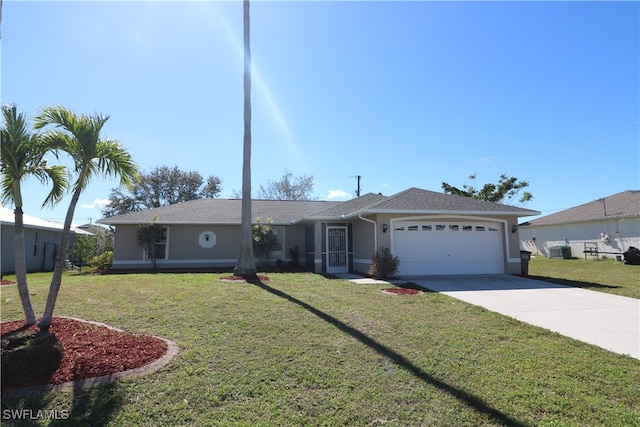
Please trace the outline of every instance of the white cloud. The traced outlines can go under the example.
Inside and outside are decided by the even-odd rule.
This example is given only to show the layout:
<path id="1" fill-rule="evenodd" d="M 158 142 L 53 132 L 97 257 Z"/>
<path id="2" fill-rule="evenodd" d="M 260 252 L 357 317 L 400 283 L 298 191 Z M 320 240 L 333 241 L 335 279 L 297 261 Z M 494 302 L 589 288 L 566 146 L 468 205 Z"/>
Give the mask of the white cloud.
<path id="1" fill-rule="evenodd" d="M 496 156 L 486 156 L 478 158 L 480 159 L 478 160 L 483 163 L 492 163 L 496 160 Z"/>
<path id="2" fill-rule="evenodd" d="M 90 204 L 82 204 L 81 207 L 87 209 L 102 209 L 108 205 L 111 204 L 111 201 L 107 199 L 96 199 Z"/>
<path id="3" fill-rule="evenodd" d="M 343 199 L 350 198 L 350 194 L 346 192 L 343 190 L 329 190 L 328 199 Z"/>

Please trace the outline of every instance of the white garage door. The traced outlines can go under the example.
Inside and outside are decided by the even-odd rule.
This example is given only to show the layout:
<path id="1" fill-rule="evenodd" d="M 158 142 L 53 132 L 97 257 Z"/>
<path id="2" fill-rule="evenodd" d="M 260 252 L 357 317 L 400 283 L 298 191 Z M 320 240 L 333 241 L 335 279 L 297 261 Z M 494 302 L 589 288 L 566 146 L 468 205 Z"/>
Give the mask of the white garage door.
<path id="1" fill-rule="evenodd" d="M 432 221 L 401 221 L 395 223 L 393 229 L 393 246 L 392 251 L 400 260 L 398 275 L 441 275 L 464 274 L 504 274 L 504 261 L 501 224 L 492 222 Z"/>

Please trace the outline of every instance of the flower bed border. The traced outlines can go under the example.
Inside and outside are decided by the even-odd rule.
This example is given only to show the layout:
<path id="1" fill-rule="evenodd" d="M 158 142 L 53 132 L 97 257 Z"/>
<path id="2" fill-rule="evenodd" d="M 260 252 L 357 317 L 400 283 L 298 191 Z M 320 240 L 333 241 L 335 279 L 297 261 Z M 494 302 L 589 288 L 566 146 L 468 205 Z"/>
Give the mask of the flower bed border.
<path id="1" fill-rule="evenodd" d="M 179 348 L 177 344 L 172 341 L 162 337 L 150 335 L 167 343 L 167 349 L 164 355 L 157 359 L 143 366 L 125 371 L 121 371 L 97 377 L 81 379 L 58 384 L 45 384 L 11 388 L 6 388 L 2 390 L 2 398 L 12 398 L 23 397 L 38 394 L 43 394 L 68 390 L 79 390 L 95 386 L 105 385 L 113 383 L 117 380 L 126 379 L 150 374 L 160 369 L 168 364 L 179 352 Z M 110 329 L 115 331 L 129 333 L 123 330 L 103 323 L 66 316 L 57 316 L 57 317 L 69 319 L 94 325 Z"/>

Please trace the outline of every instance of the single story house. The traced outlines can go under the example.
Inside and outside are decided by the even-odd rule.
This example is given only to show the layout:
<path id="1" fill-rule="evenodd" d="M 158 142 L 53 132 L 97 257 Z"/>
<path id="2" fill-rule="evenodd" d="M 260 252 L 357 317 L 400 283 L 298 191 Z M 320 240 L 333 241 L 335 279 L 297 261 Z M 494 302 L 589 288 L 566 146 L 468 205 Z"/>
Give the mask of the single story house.
<path id="1" fill-rule="evenodd" d="M 55 257 L 62 237 L 63 224 L 46 220 L 23 214 L 23 226 L 25 241 L 25 250 L 27 271 L 54 271 Z M 1 244 L 0 248 L 1 268 L 1 274 L 3 275 L 15 272 L 15 212 L 11 209 L 0 206 L 0 236 Z M 72 227 L 71 232 L 73 233 L 70 240 L 72 240 L 74 235 L 91 235 L 92 233 Z"/>
<path id="2" fill-rule="evenodd" d="M 400 260 L 398 276 L 427 275 L 517 273 L 521 271 L 517 218 L 538 215 L 537 211 L 413 188 L 391 196 L 370 193 L 345 202 L 260 200 L 252 200 L 252 217 L 271 224 L 279 239 L 271 258 L 275 260 L 291 261 L 290 250 L 297 247 L 302 267 L 317 273 L 368 272 L 372 255 L 382 247 L 387 247 Z M 241 212 L 241 199 L 199 199 L 178 204 L 101 219 L 97 222 L 115 227 L 114 269 L 149 268 L 151 263 L 138 242 L 136 234 L 139 224 L 154 222 L 162 226 L 162 232 L 155 245 L 158 268 L 231 267 L 235 265 L 239 251 Z"/>
<path id="3" fill-rule="evenodd" d="M 541 254 L 545 256 L 557 255 L 561 250 L 553 254 L 551 248 L 564 247 L 571 247 L 571 257 L 605 256 L 612 258 L 626 251 L 632 246 L 640 249 L 640 190 L 628 190 L 623 192 L 602 198 L 524 223 L 520 225 L 520 231 L 521 247 L 525 250 Z"/>

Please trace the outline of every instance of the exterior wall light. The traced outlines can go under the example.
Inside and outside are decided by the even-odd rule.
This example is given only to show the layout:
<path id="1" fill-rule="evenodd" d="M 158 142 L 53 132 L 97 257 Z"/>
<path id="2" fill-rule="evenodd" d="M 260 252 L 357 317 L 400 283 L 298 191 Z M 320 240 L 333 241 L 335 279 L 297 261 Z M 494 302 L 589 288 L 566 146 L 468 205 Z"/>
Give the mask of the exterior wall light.
<path id="1" fill-rule="evenodd" d="M 511 233 L 512 231 L 512 233 L 516 233 L 516 232 L 518 229 L 518 225 L 516 224 L 515 223 L 512 227 Z"/>
<path id="2" fill-rule="evenodd" d="M 388 225 L 387 224 L 383 224 L 382 227 L 383 234 L 384 233 L 386 233 L 388 229 Z"/>

